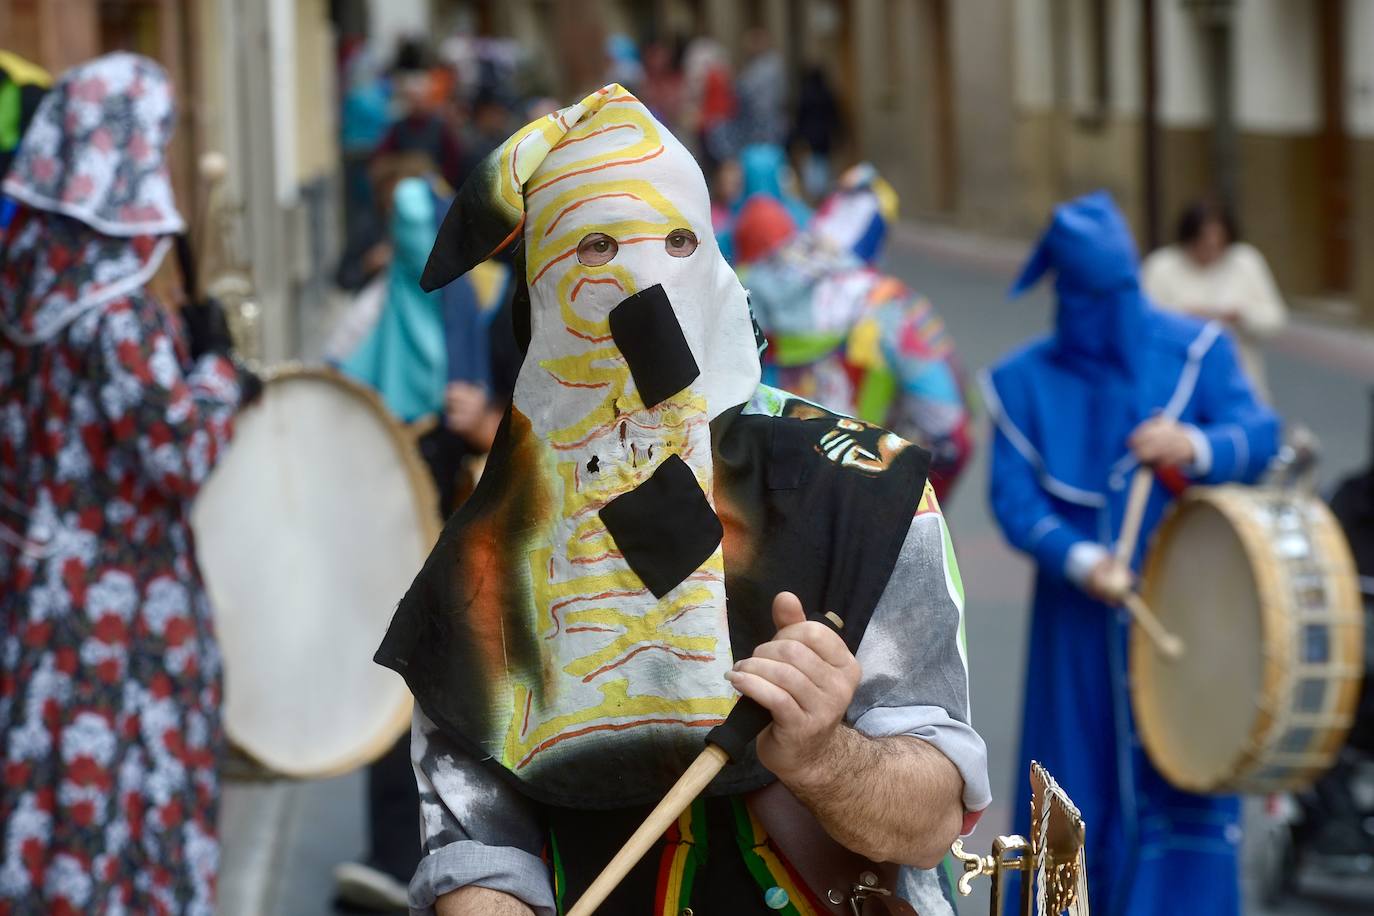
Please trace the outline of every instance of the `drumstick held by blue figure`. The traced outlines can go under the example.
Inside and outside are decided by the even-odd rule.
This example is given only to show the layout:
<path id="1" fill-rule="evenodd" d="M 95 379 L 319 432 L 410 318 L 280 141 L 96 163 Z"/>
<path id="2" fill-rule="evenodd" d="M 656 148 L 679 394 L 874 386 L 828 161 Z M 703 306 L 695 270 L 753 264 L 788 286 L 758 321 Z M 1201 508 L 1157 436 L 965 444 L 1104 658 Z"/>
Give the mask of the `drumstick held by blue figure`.
<path id="1" fill-rule="evenodd" d="M 1153 485 L 1153 469 L 1142 464 L 1135 472 L 1131 484 L 1121 532 L 1116 545 L 1115 557 L 1121 566 L 1129 569 L 1142 524 L 1146 505 Z M 1166 629 L 1142 598 L 1132 590 L 1130 579 L 1121 584 L 1120 601 L 1154 644 L 1167 659 L 1176 660 L 1182 657 L 1186 648 L 1180 638 Z"/>

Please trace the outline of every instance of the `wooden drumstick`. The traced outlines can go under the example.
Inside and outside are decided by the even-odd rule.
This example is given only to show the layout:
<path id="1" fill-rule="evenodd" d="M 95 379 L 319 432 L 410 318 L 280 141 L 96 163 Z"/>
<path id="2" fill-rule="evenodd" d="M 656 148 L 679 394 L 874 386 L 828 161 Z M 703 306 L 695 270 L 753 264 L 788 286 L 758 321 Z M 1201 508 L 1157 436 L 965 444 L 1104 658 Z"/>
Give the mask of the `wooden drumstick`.
<path id="1" fill-rule="evenodd" d="M 1153 483 L 1153 469 L 1142 464 L 1135 472 L 1132 479 L 1122 527 L 1116 546 L 1115 557 L 1122 567 L 1130 568 Z M 1184 646 L 1181 639 L 1167 630 L 1140 596 L 1131 591 L 1127 581 L 1122 590 L 1122 603 L 1158 649 L 1170 660 L 1182 657 Z"/>
<path id="2" fill-rule="evenodd" d="M 1184 644 L 1178 636 L 1168 631 L 1138 594 L 1128 591 L 1123 596 L 1122 602 L 1136 622 L 1165 657 L 1175 661 L 1184 654 Z"/>
<path id="3" fill-rule="evenodd" d="M 1125 566 L 1129 567 L 1133 558 L 1153 482 L 1153 469 L 1142 464 L 1135 472 L 1132 479 L 1121 531 L 1117 541 L 1115 553 L 1116 559 Z"/>
<path id="4" fill-rule="evenodd" d="M 707 737 L 707 745 L 570 910 L 566 916 L 591 916 L 673 823 L 731 759 L 738 759 L 748 743 L 771 722 L 771 715 L 764 707 L 747 697 L 741 697 L 723 724 L 712 730 Z M 832 611 L 810 618 L 826 625 L 838 633 L 845 622 Z"/>

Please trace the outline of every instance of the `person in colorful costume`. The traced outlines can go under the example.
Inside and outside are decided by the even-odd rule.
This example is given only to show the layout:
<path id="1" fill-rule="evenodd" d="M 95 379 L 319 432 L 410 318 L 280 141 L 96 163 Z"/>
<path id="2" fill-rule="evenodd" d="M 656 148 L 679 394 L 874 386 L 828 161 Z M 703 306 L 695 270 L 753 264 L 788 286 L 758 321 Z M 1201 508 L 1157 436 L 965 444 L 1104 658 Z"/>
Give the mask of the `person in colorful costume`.
<path id="1" fill-rule="evenodd" d="M 830 240 L 835 246 L 852 252 L 870 266 L 876 266 L 881 258 L 889 232 L 899 217 L 899 198 L 895 191 L 870 163 L 860 163 L 849 168 L 842 174 L 833 191 L 823 201 L 807 227 L 814 233 Z"/>
<path id="2" fill-rule="evenodd" d="M 441 287 L 512 242 L 523 241 L 514 327 L 525 352 L 512 401 L 475 494 L 453 518 L 398 609 L 376 659 L 403 674 L 418 702 L 412 739 L 425 854 L 410 889 L 412 910 L 443 914 L 562 913 L 572 904 L 744 693 L 771 710 L 775 721 L 676 824 L 598 912 L 604 915 L 703 912 L 819 914 L 825 911 L 749 808 L 751 793 L 780 780 L 835 840 L 874 859 L 906 863 L 902 891 L 927 916 L 954 913 L 933 866 L 989 801 L 985 747 L 969 723 L 961 586 L 946 525 L 924 476 L 930 456 L 896 436 L 760 384 L 760 363 L 745 292 L 716 248 L 704 178 L 691 156 L 633 96 L 614 84 L 523 128 L 478 168 L 448 214 L 423 278 L 426 288 Z M 824 609 L 843 615 L 845 638 L 802 615 Z"/>
<path id="3" fill-rule="evenodd" d="M 1127 692 L 1126 642 L 1129 617 L 1108 603 L 1122 574 L 1110 552 L 1123 523 L 1129 478 L 1144 463 L 1173 485 L 1255 481 L 1278 448 L 1279 420 L 1256 396 L 1239 365 L 1234 345 L 1218 324 L 1157 311 L 1139 290 L 1137 254 L 1128 228 L 1109 195 L 1100 191 L 1060 206 L 1012 290 L 1019 295 L 1053 272 L 1057 305 L 1054 329 L 1007 356 L 983 377 L 985 402 L 996 424 L 990 475 L 992 508 L 1009 543 L 1033 557 L 1037 567 L 1027 672 L 1020 773 L 1035 759 L 1046 765 L 1078 805 L 1088 826 L 1088 883 L 1093 914 L 1163 916 L 1183 911 L 1220 916 L 1240 913 L 1237 855 L 1240 841 L 1238 798 L 1187 794 L 1168 785 L 1147 759 L 1135 732 Z M 1155 482 L 1131 567 L 1137 570 L 1172 492 Z M 1028 836 L 1030 799 L 1023 785 L 1016 828 Z"/>
<path id="4" fill-rule="evenodd" d="M 175 206 L 165 155 L 175 120 L 171 87 L 164 71 L 149 59 L 121 53 L 104 56 L 67 72 L 40 104 L 2 188 L 20 208 L 0 243 L 0 628 L 0 912 L 18 914 L 171 913 L 212 915 L 216 904 L 218 763 L 222 752 L 220 659 L 208 599 L 198 571 L 188 517 L 192 500 L 228 444 L 233 417 L 252 378 L 232 364 L 223 316 L 206 303 L 182 307 L 189 334 L 145 288 L 185 225 Z"/>
<path id="5" fill-rule="evenodd" d="M 722 223 L 716 220 L 718 243 L 728 262 L 736 263 L 738 259 L 735 236 L 740 215 L 749 202 L 757 198 L 767 198 L 781 205 L 796 226 L 805 226 L 811 218 L 811 209 L 790 190 L 794 180 L 785 150 L 779 145 L 768 143 L 753 143 L 743 148 L 738 157 L 739 189 L 728 205 L 728 218 Z"/>
<path id="6" fill-rule="evenodd" d="M 0 180 L 7 172 L 25 131 L 52 82 L 50 74 L 39 66 L 9 51 L 0 49 Z"/>
<path id="7" fill-rule="evenodd" d="M 749 290 L 752 310 L 770 345 L 764 352 L 764 380 L 857 419 L 887 427 L 932 452 L 931 481 L 940 499 L 947 497 L 972 452 L 971 419 L 958 354 L 942 320 L 928 301 L 895 278 L 881 274 L 813 227 L 798 231 L 783 206 L 768 197 L 755 197 L 742 210 L 736 230 L 737 258 L 742 280 Z"/>
<path id="8" fill-rule="evenodd" d="M 42 68 L 9 51 L 0 49 L 0 181 L 5 177 L 24 133 L 37 110 L 39 103 L 51 85 L 51 76 Z M 18 209 L 18 203 L 0 194 L 0 232 L 7 227 Z"/>

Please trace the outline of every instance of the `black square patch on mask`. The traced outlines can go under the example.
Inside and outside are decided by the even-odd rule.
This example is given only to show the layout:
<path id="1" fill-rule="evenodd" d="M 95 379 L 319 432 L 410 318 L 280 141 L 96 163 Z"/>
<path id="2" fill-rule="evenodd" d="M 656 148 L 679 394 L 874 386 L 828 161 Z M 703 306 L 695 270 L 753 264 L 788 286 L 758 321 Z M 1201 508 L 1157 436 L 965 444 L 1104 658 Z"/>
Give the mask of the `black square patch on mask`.
<path id="1" fill-rule="evenodd" d="M 661 598 L 695 571 L 708 559 L 722 540 L 723 527 L 707 500 L 693 472 L 679 456 L 674 454 L 668 457 L 648 479 L 635 489 L 617 497 L 600 509 L 599 515 L 627 562 L 656 598 Z"/>
<path id="2" fill-rule="evenodd" d="M 647 408 L 651 408 L 690 385 L 700 371 L 662 285 L 658 284 L 625 299 L 609 313 L 609 325 L 617 347 L 626 359 L 640 397 Z"/>

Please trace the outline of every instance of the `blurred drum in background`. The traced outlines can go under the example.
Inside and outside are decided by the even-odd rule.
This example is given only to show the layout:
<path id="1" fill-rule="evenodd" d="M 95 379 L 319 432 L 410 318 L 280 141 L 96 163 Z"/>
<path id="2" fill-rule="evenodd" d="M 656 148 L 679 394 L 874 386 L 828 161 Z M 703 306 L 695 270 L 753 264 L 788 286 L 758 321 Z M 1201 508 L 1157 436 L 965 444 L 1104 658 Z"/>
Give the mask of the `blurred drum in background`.
<path id="1" fill-rule="evenodd" d="M 1192 792 L 1261 794 L 1303 788 L 1331 766 L 1352 725 L 1363 674 L 1363 619 L 1354 563 L 1339 525 L 1323 502 L 1299 488 L 1222 486 L 1186 490 L 1160 527 L 1143 571 L 1142 595 L 1166 627 L 1182 639 L 1187 653 L 1173 661 L 1155 650 L 1137 624 L 1131 635 L 1132 703 L 1142 740 L 1155 766 L 1175 786 Z"/>
<path id="2" fill-rule="evenodd" d="M 215 610 L 225 669 L 224 728 L 233 747 L 272 774 L 302 778 L 335 775 L 370 762 L 389 749 L 410 725 L 411 698 L 401 677 L 371 662 L 395 608 L 437 538 L 436 495 L 410 432 L 390 416 L 374 393 L 330 370 L 295 368 L 273 372 L 259 401 L 239 414 L 234 442 L 201 492 L 192 514 L 198 557 Z"/>

